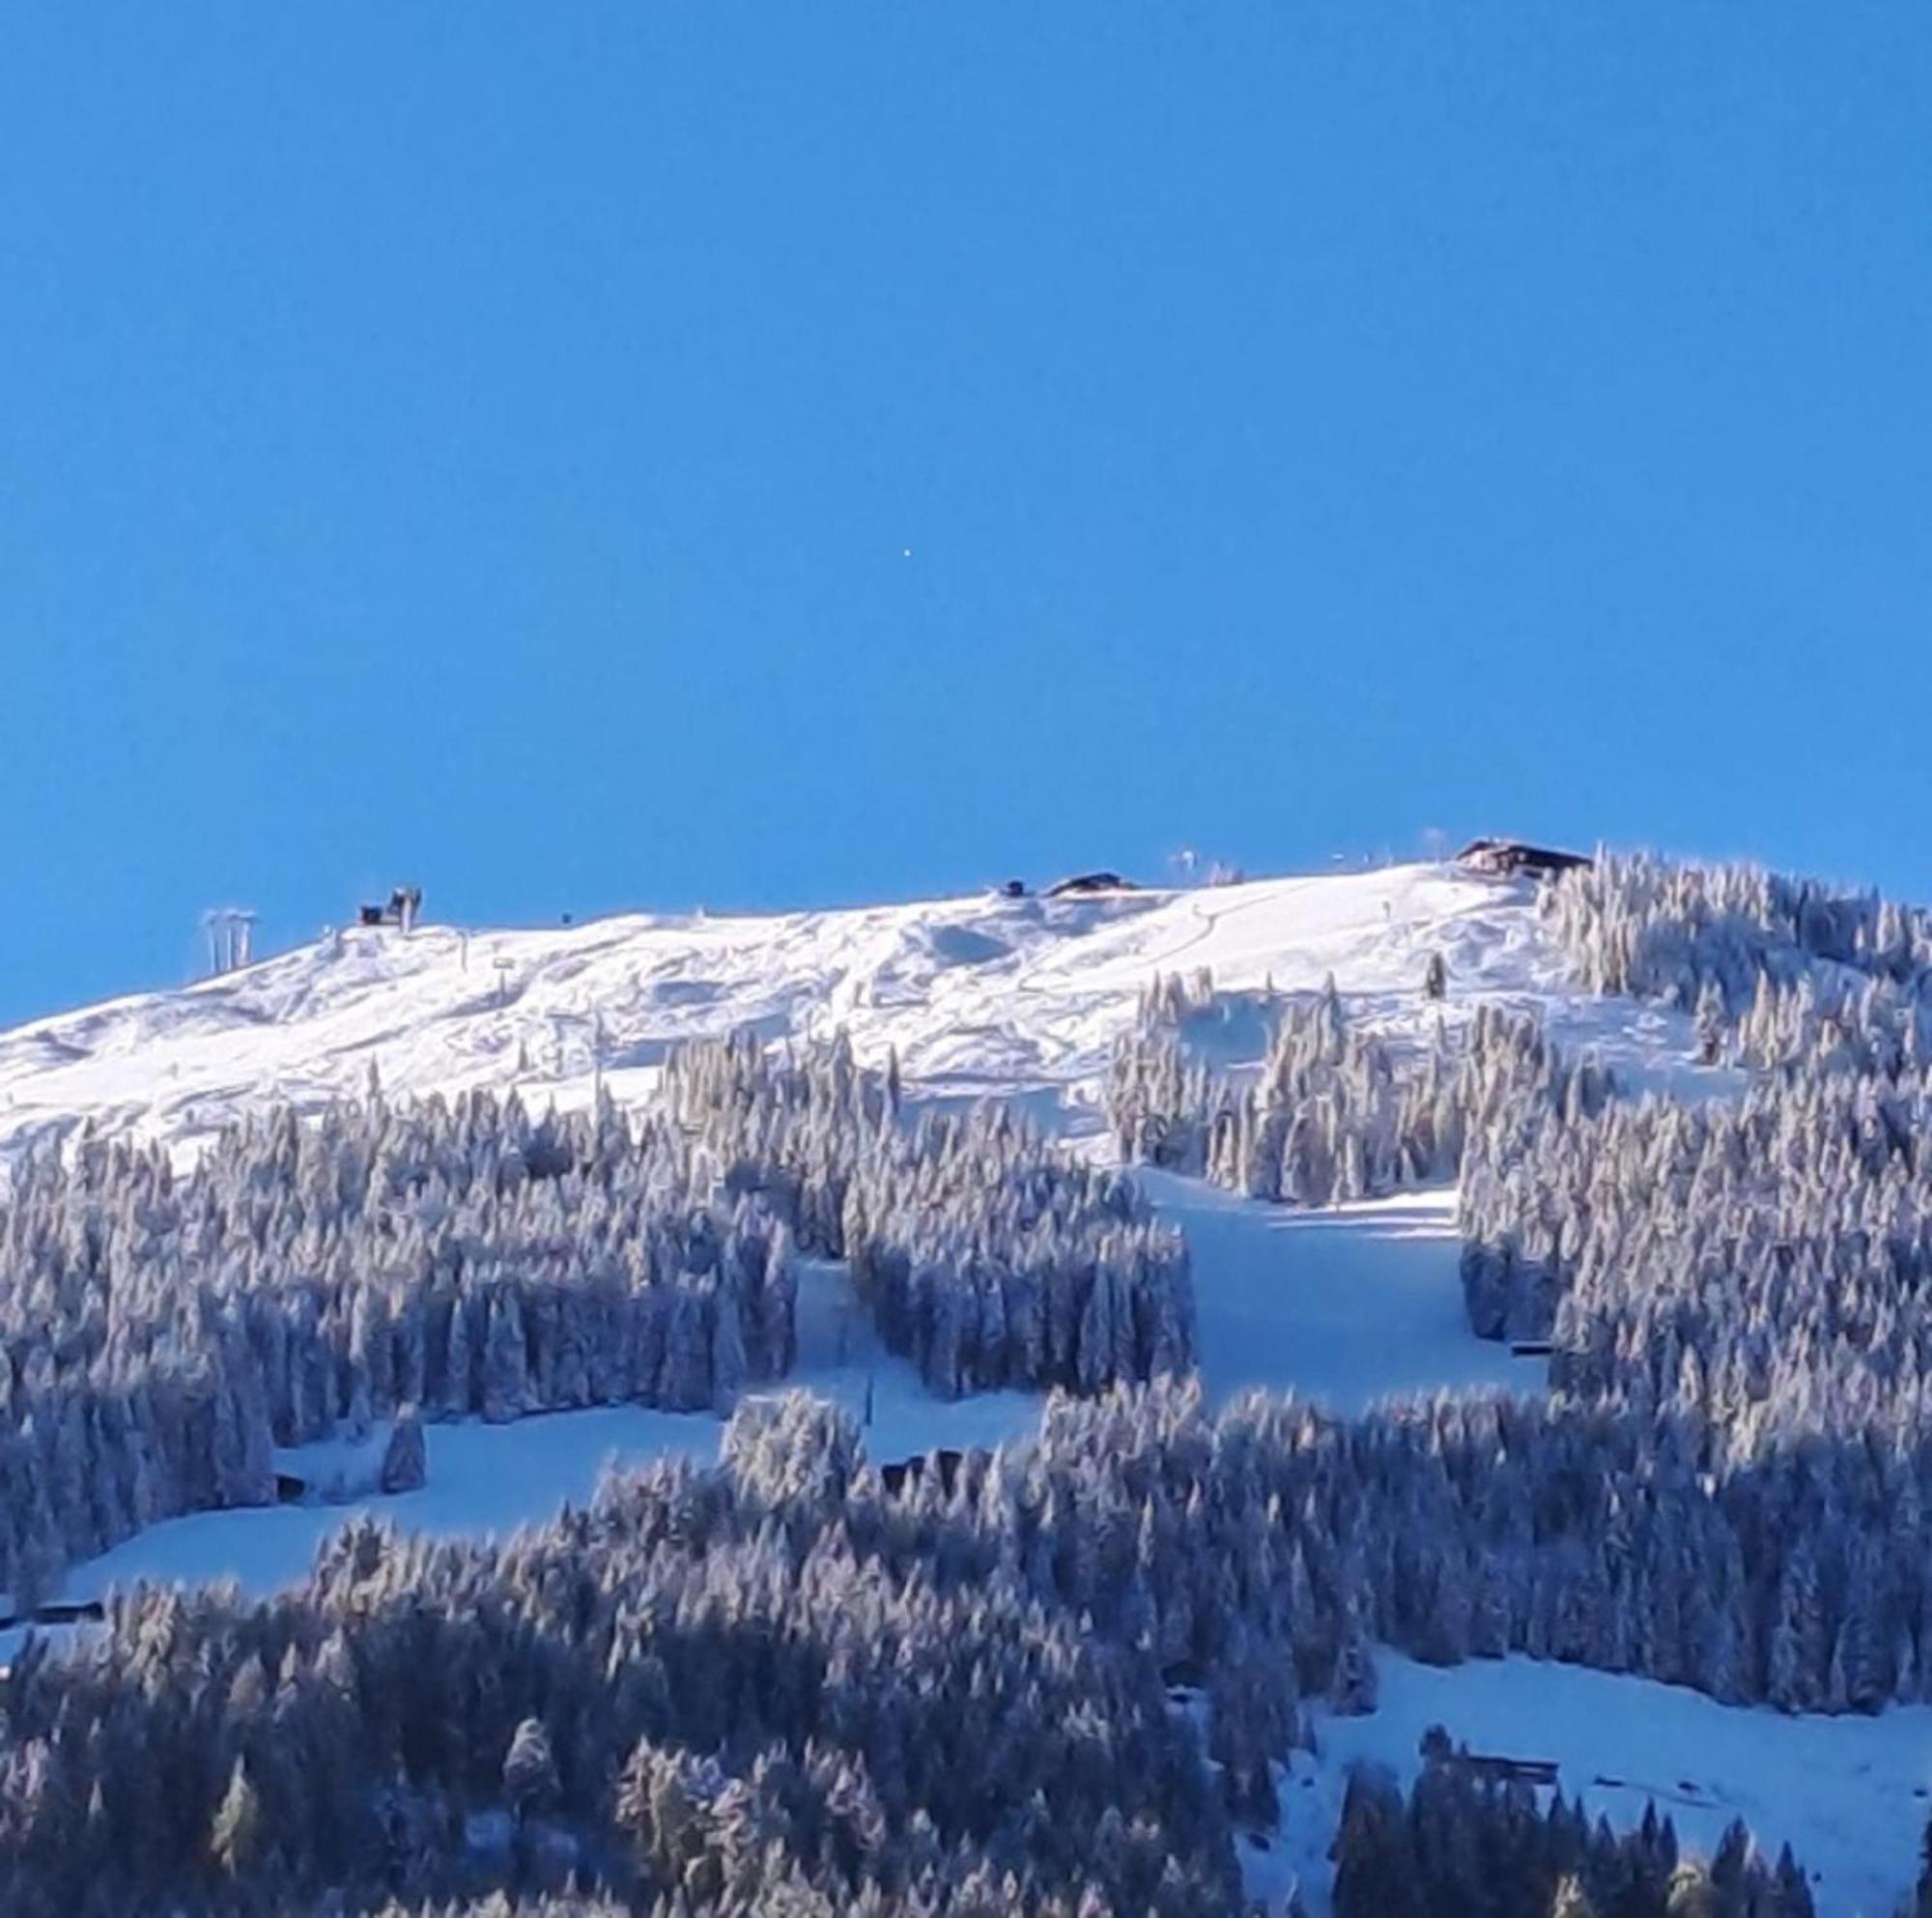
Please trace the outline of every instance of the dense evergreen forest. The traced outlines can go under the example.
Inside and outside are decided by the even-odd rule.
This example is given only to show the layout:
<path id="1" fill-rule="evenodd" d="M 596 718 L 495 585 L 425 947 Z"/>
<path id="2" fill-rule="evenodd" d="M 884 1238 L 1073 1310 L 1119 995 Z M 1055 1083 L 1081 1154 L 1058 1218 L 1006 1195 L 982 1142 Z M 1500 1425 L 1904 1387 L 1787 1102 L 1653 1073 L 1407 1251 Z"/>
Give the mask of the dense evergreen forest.
<path id="1" fill-rule="evenodd" d="M 1064 1158 L 1003 1107 L 921 1114 L 840 1041 L 776 1055 L 749 1037 L 683 1047 L 649 1105 L 538 1116 L 493 1095 L 268 1112 L 224 1135 L 192 1166 L 92 1137 L 21 1165 L 0 1215 L 0 1579 L 26 1605 L 80 1559 L 170 1513 L 271 1499 L 274 1448 L 378 1424 L 617 1403 L 724 1410 L 793 1367 L 801 1258 L 838 1258 L 884 1343 L 943 1395 L 1011 1385 L 1050 1389 L 1037 1439 L 888 1491 L 845 1420 L 802 1396 L 746 1397 L 715 1471 L 666 1462 L 511 1544 L 431 1544 L 359 1523 L 327 1545 L 307 1587 L 267 1602 L 221 1590 L 130 1593 L 71 1656 L 36 1644 L 0 1681 L 0 1914 L 132 1909 L 739 1913 L 1217 1912 L 1242 1908 L 1230 1833 L 1276 1817 L 1274 1764 L 1307 1730 L 1305 1703 L 1371 1709 L 1378 1641 L 1438 1664 L 1520 1650 L 1795 1710 L 1868 1710 L 1932 1696 L 1932 928 L 1922 913 L 1753 873 L 1607 857 L 1545 888 L 1539 909 L 1587 989 L 1655 998 L 1690 1015 L 1710 1097 L 1638 1097 L 1522 1017 L 1485 1006 L 1401 1045 L 1352 1022 L 1336 991 L 1282 1000 L 1259 1075 L 1233 1079 L 1198 1063 L 1187 1031 L 1217 1003 L 1211 980 L 1160 981 L 1114 1058 L 1105 1097 L 1123 1154 L 1280 1203 L 1317 1205 L 1459 1179 L 1472 1331 L 1552 1342 L 1548 1398 L 1443 1394 L 1338 1419 L 1287 1396 L 1203 1405 L 1187 1249 L 1124 1175 Z M 1807 1913 L 1803 1875 L 1732 1840 L 1706 1866 L 1680 1858 L 1666 1825 L 1617 1838 L 1477 1775 L 1443 1744 L 1409 1796 L 1365 1775 L 1338 1834 L 1338 1913 Z"/>
<path id="2" fill-rule="evenodd" d="M 671 1065 L 664 1100 L 641 1110 L 530 1116 L 516 1096 L 338 1105 L 308 1124 L 284 1107 L 225 1133 L 187 1174 L 176 1175 L 163 1152 L 92 1141 L 26 1160 L 0 1217 L 0 1585 L 30 1605 L 70 1560 L 93 1555 L 158 1517 L 273 1499 L 273 1446 L 298 1445 L 414 1408 L 433 1417 L 514 1418 L 528 1413 L 631 1400 L 680 1411 L 728 1405 L 745 1385 L 783 1378 L 794 1360 L 795 1248 L 845 1258 L 890 1349 L 910 1354 L 935 1390 L 1061 1383 L 1084 1391 L 1187 1368 L 1193 1313 L 1185 1247 L 1122 1178 L 1067 1164 L 1000 1107 L 902 1128 L 891 1076 L 860 1073 L 841 1044 L 781 1067 L 745 1042 L 693 1046 Z"/>
<path id="3" fill-rule="evenodd" d="M 775 1059 L 748 1036 L 681 1048 L 667 1068 L 665 1097 L 670 1114 L 722 1171 L 725 1191 L 754 1190 L 780 1207 L 804 1249 L 849 1261 L 853 1285 L 890 1350 L 911 1358 L 929 1386 L 946 1395 L 1004 1386 L 1059 1386 L 1084 1392 L 1184 1371 L 1192 1366 L 1194 1317 L 1186 1245 L 1173 1228 L 1156 1223 L 1130 1179 L 1076 1163 L 1050 1150 L 1004 1104 L 982 1104 L 961 1117 L 923 1113 L 909 1129 L 893 1124 L 899 1105 L 897 1071 L 862 1072 L 842 1038 L 794 1060 Z"/>
<path id="4" fill-rule="evenodd" d="M 1748 873 L 1610 858 L 1552 888 L 1546 906 L 1583 977 L 1611 989 L 1642 989 L 1694 1013 L 1703 1056 L 1750 1073 L 1742 1100 L 1612 1102 L 1592 1112 L 1548 1105 L 1502 1150 L 1477 1154 L 1463 1173 L 1464 1276 L 1476 1330 L 1554 1331 L 1553 1382 L 1573 1392 L 1612 1396 L 1645 1417 L 1685 1406 L 1712 1417 L 1731 1447 L 1747 1453 L 1772 1430 L 1853 1429 L 1909 1455 L 1932 1417 L 1932 1321 L 1925 1310 L 1932 1235 L 1932 942 L 1923 914 Z"/>
<path id="5" fill-rule="evenodd" d="M 306 1589 L 264 1603 L 218 1590 L 124 1597 L 101 1644 L 68 1659 L 34 1650 L 0 1684 L 0 1912 L 121 1911 L 173 1899 L 196 1909 L 284 1910 L 339 1891 L 348 1909 L 507 1891 L 595 1888 L 627 1910 L 1209 1913 L 1242 1909 L 1229 1833 L 1276 1816 L 1271 1761 L 1305 1734 L 1304 1697 L 1373 1705 L 1372 1635 L 1442 1658 L 1497 1650 L 1517 1632 L 1551 1655 L 1652 1664 L 1666 1655 L 1627 1592 L 1603 1585 L 1603 1536 L 1655 1464 L 1632 1461 L 1547 1541 L 1532 1521 L 1503 1556 L 1518 1453 L 1581 1492 L 1617 1464 L 1607 1427 L 1486 1401 L 1344 1423 L 1261 1397 L 1210 1417 L 1190 1385 L 1053 1399 L 1035 1442 L 888 1493 L 844 1418 L 803 1394 L 751 1400 L 727 1425 L 720 1469 L 668 1461 L 608 1484 L 592 1508 L 507 1544 L 430 1544 L 362 1521 L 327 1546 Z M 1671 1653 L 1737 1658 L 1730 1594 L 1703 1605 L 1700 1581 L 1653 1597 L 1678 1620 Z M 1447 1909 L 1443 1859 L 1417 1846 L 1382 1861 L 1360 1830 L 1342 1848 L 1354 1883 L 1409 1875 L 1422 1910 Z M 1553 1808 L 1538 1857 L 1601 1885 L 1624 1852 L 1573 1834 Z M 1735 1553 L 1732 1515 L 1713 1507 L 1680 1562 L 1712 1540 Z M 1178 1674 L 1203 1697 L 1198 1720 L 1169 1698 Z"/>

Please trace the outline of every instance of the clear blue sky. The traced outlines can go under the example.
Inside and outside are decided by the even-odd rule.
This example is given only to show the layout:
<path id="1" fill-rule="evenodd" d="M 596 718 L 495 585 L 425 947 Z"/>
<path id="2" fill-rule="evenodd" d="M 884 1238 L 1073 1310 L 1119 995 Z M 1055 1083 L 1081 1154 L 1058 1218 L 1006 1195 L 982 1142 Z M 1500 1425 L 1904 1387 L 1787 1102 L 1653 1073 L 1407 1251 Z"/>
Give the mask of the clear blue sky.
<path id="1" fill-rule="evenodd" d="M 1153 876 L 1179 844 L 1270 871 L 1488 830 L 1743 854 L 1932 896 L 1932 7 L 1645 0 L 1611 5 L 891 0 L 869 5 L 19 5 L 0 9 L 0 865 L 8 896 L 0 1019 L 187 976 L 205 904 L 255 905 L 271 946 L 307 936 L 398 876 L 422 880 L 430 917 L 536 923 L 629 906 L 758 906 L 903 897 L 1100 863 Z"/>

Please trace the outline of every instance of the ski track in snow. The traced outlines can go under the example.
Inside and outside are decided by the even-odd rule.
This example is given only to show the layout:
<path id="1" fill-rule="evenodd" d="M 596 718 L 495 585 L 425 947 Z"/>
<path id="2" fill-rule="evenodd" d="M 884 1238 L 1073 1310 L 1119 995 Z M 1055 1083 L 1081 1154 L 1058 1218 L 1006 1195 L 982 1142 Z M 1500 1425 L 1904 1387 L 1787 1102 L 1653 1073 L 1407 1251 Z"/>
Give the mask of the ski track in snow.
<path id="1" fill-rule="evenodd" d="M 749 1025 L 773 1041 L 847 1032 L 865 1059 L 897 1050 L 910 1093 L 936 1102 L 1007 1096 L 1083 1153 L 1107 1152 L 1096 1086 L 1110 1048 L 1154 974 L 1208 967 L 1224 991 L 1318 990 L 1331 974 L 1353 1013 L 1403 1045 L 1487 1000 L 1539 1012 L 1567 1049 L 1592 1048 L 1631 1085 L 1724 1095 L 1734 1080 L 1691 1066 L 1688 1018 L 1575 993 L 1525 887 L 1419 865 L 1363 873 L 1055 902 L 984 898 L 766 918 L 625 917 L 550 931 L 357 929 L 185 990 L 131 996 L 0 1033 L 0 1163 L 37 1140 L 61 1139 L 83 1123 L 190 1156 L 222 1126 L 275 1098 L 307 1109 L 366 1091 L 372 1066 L 387 1095 L 516 1088 L 531 1106 L 587 1102 L 599 1073 L 618 1098 L 647 1093 L 669 1046 Z M 1875 1719 L 1786 1718 L 1641 1680 L 1515 1658 L 1438 1671 L 1383 1650 L 1378 1713 L 1318 1722 L 1320 1756 L 1296 1755 L 1281 1783 L 1285 1817 L 1264 1850 L 1242 1840 L 1241 1862 L 1257 1896 L 1300 1882 L 1317 1914 L 1326 1907 L 1332 1833 L 1349 1762 L 1366 1756 L 1412 1775 L 1421 1730 L 1438 1720 L 1470 1745 L 1559 1760 L 1565 1789 L 1620 1821 L 1656 1795 L 1697 1847 L 1741 1813 L 1769 1846 L 1788 1840 L 1814 1872 L 1820 1914 L 1882 1917 L 1909 1884 L 1932 1770 L 1932 1709 L 1894 1709 Z M 1350 1414 L 1387 1394 L 1476 1388 L 1540 1388 L 1543 1368 L 1467 1335 L 1460 1304 L 1453 1192 L 1418 1193 L 1315 1214 L 1264 1206 L 1171 1174 L 1140 1175 L 1193 1246 L 1202 1380 L 1216 1403 L 1249 1388 L 1293 1388 Z M 427 1427 L 429 1483 L 401 1497 L 196 1514 L 155 1527 L 68 1575 L 67 1594 L 89 1597 L 140 1581 L 232 1579 L 259 1593 L 298 1581 L 322 1539 L 358 1511 L 439 1535 L 502 1534 L 589 1499 L 605 1463 L 717 1453 L 718 1418 L 627 1406 Z M 938 1401 L 904 1362 L 879 1353 L 847 1303 L 837 1268 L 812 1268 L 800 1285 L 800 1364 L 791 1379 L 867 1417 L 867 1451 L 882 1463 L 937 1446 L 995 1446 L 1034 1428 L 1039 1400 L 1020 1391 Z M 1238 1068 L 1260 1056 L 1264 1022 L 1234 1007 L 1209 1040 L 1217 1064 Z M 345 1448 L 336 1441 L 281 1455 L 284 1466 L 326 1476 Z M 1418 988 L 1429 953 L 1445 957 L 1450 998 L 1439 1010 Z M 0 1659 L 14 1654 L 23 1634 L 0 1632 Z"/>

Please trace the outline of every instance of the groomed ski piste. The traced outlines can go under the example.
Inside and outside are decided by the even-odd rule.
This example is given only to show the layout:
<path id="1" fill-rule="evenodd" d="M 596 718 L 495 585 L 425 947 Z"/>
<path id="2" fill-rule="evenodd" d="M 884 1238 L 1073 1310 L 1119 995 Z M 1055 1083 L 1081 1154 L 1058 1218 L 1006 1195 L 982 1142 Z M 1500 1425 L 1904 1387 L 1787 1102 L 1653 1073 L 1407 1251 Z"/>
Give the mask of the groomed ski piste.
<path id="1" fill-rule="evenodd" d="M 1012 1099 L 1075 1153 L 1107 1154 L 1099 1083 L 1111 1049 L 1154 976 L 1207 968 L 1222 992 L 1319 990 L 1331 977 L 1352 1016 L 1401 1043 L 1488 1002 L 1538 1013 L 1566 1052 L 1592 1050 L 1630 1086 L 1727 1095 L 1730 1075 L 1696 1067 L 1689 1019 L 1633 1002 L 1579 993 L 1524 884 L 1418 865 L 1184 891 L 1138 891 L 1059 900 L 990 897 L 769 917 L 623 917 L 554 930 L 358 928 L 183 990 L 130 996 L 0 1033 L 0 1163 L 79 1131 L 163 1142 L 185 1160 L 234 1118 L 277 1100 L 314 1110 L 338 1098 L 515 1089 L 531 1107 L 644 1096 L 678 1042 L 751 1028 L 774 1044 L 844 1032 L 867 1063 L 895 1054 L 910 1099 Z M 1699 1849 L 1740 1815 L 1768 1850 L 1788 1841 L 1810 1872 L 1820 1913 L 1888 1918 L 1910 1888 L 1932 1783 L 1932 1708 L 1823 1718 L 1724 1706 L 1688 1689 L 1518 1657 L 1437 1670 L 1382 1650 L 1378 1711 L 1361 1719 L 1317 1717 L 1318 1752 L 1297 1754 L 1283 1777 L 1281 1826 L 1240 1846 L 1252 1890 L 1326 1909 L 1331 1842 L 1349 1765 L 1367 1757 L 1412 1777 L 1421 1732 L 1436 1722 L 1472 1746 L 1555 1761 L 1564 1793 L 1621 1825 L 1654 1800 Z M 1350 1413 L 1384 1396 L 1488 1386 L 1541 1390 L 1543 1368 L 1467 1331 L 1457 1276 L 1455 1192 L 1441 1189 L 1312 1213 L 1245 1201 L 1194 1179 L 1141 1173 L 1157 1207 L 1186 1232 L 1194 1260 L 1200 1374 L 1217 1403 L 1249 1387 L 1293 1391 Z M 130 1583 L 226 1580 L 267 1592 L 301 1577 L 320 1539 L 361 1509 L 435 1533 L 503 1533 L 586 1500 L 607 1462 L 716 1451 L 718 1417 L 609 1406 L 492 1424 L 431 1424 L 427 1485 L 394 1498 L 207 1512 L 156 1526 L 68 1574 L 63 1596 L 83 1599 Z M 799 1361 L 790 1380 L 847 1407 L 879 1462 L 943 1447 L 993 1446 L 1036 1424 L 1039 1398 L 1014 1390 L 943 1401 L 906 1364 L 874 1349 L 833 1267 L 809 1269 L 799 1300 Z M 1211 1037 L 1224 1066 L 1259 1060 L 1267 1033 L 1235 1018 Z M 316 1483 L 351 1460 L 332 1443 L 280 1461 Z M 1420 989 L 1429 956 L 1445 960 L 1449 993 L 1438 1008 Z"/>

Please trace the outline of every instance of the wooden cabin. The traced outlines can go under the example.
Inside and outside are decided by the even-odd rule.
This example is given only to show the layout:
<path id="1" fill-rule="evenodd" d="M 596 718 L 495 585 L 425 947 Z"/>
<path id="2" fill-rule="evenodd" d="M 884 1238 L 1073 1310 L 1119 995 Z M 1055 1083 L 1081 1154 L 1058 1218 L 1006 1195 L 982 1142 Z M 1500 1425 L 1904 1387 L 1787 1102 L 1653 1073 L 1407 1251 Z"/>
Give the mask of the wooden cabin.
<path id="1" fill-rule="evenodd" d="M 1589 867 L 1594 862 L 1586 855 L 1507 840 L 1480 838 L 1471 842 L 1458 856 L 1457 863 L 1464 869 L 1491 876 L 1552 878 L 1567 871 Z"/>

